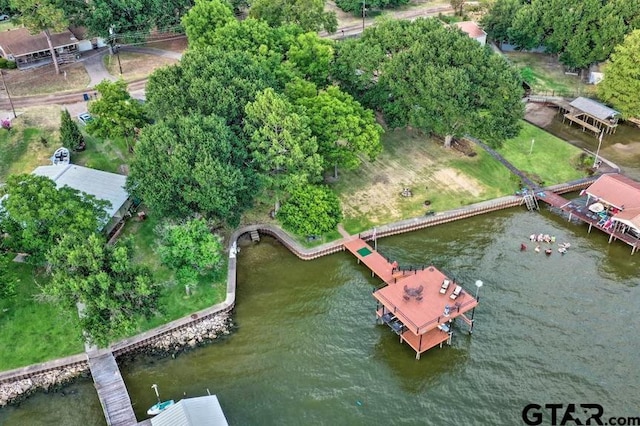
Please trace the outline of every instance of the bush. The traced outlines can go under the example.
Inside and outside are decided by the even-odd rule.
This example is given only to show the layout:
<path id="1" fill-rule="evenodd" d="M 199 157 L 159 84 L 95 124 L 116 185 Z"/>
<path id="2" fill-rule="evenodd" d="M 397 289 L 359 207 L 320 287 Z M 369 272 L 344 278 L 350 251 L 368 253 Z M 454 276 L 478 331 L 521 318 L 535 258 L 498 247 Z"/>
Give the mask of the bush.
<path id="1" fill-rule="evenodd" d="M 325 186 L 308 185 L 304 185 L 292 191 L 291 196 L 277 213 L 277 217 L 281 222 L 285 228 L 301 236 L 320 235 L 333 231 L 342 218 L 342 214 L 339 200 L 335 193 Z"/>
<path id="2" fill-rule="evenodd" d="M 13 61 L 7 60 L 6 58 L 2 57 L 0 57 L 0 69 L 13 69 L 17 68 L 17 64 Z"/>

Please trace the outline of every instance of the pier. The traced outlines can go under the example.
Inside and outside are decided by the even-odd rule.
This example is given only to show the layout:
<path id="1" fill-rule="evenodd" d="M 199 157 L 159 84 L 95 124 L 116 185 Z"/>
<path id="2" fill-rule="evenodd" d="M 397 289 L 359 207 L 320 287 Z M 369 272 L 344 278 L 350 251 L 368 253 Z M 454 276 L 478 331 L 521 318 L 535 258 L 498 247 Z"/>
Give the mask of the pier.
<path id="1" fill-rule="evenodd" d="M 344 242 L 344 247 L 373 272 L 371 276 L 378 276 L 386 284 L 373 292 L 373 296 L 377 301 L 376 316 L 380 322 L 388 325 L 400 338 L 401 343 L 405 342 L 416 351 L 416 359 L 420 359 L 422 353 L 436 346 L 442 346 L 445 342 L 450 344 L 453 332 L 451 326 L 454 319 L 460 317 L 469 327 L 469 332 L 472 333 L 474 321 L 473 314 L 479 300 L 463 289 L 461 285 L 433 266 L 404 270 L 399 268 L 397 262 L 390 262 L 362 239 L 355 237 Z M 471 310 L 471 318 L 464 314 Z"/>
<path id="2" fill-rule="evenodd" d="M 136 425 L 137 421 L 132 407 L 130 398 L 113 353 L 109 350 L 92 352 L 88 357 L 89 365 L 94 382 L 95 387 L 102 406 L 107 425 L 112 426 L 125 426 Z"/>

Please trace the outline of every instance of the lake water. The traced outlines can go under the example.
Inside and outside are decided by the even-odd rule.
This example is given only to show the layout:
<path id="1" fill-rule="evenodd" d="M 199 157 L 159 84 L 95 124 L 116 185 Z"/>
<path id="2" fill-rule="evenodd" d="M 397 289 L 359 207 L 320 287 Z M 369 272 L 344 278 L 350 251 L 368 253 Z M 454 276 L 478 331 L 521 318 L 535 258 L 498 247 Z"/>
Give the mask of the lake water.
<path id="1" fill-rule="evenodd" d="M 342 253 L 308 262 L 298 260 L 273 239 L 265 238 L 258 244 L 244 247 L 239 256 L 237 307 L 233 316 L 237 327 L 233 334 L 217 343 L 180 355 L 176 359 L 141 357 L 121 368 L 139 419 L 156 398 L 150 385 L 157 382 L 163 400 L 216 393 L 231 425 L 278 425 L 463 424 L 522 425 L 521 412 L 527 403 L 601 403 L 607 415 L 626 416 L 637 415 L 640 386 L 639 351 L 640 255 L 630 256 L 630 248 L 622 243 L 607 244 L 607 236 L 596 231 L 589 235 L 585 226 L 571 224 L 548 212 L 532 213 L 516 208 L 378 241 L 381 253 L 405 266 L 431 263 L 455 276 L 471 292 L 477 279 L 484 281 L 472 337 L 463 323 L 456 326 L 452 346 L 431 349 L 417 362 L 414 351 L 385 326 L 376 325 L 372 292 L 381 283 L 350 254 Z M 86 379 L 64 389 L 66 394 L 38 394 L 16 407 L 0 409 L 1 425 L 83 425 L 105 424 L 92 383 Z M 532 233 L 547 233 L 572 244 L 564 257 L 556 251 L 549 257 L 533 251 L 519 252 L 519 245 Z"/>

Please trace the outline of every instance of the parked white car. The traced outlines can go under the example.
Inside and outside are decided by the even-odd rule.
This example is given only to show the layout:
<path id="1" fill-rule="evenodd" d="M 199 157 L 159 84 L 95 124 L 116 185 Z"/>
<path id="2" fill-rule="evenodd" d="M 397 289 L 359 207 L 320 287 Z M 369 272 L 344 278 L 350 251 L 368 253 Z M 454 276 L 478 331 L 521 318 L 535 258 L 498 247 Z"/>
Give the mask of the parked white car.
<path id="1" fill-rule="evenodd" d="M 92 121 L 93 119 L 93 118 L 88 112 L 84 112 L 78 115 L 78 117 L 79 121 L 83 124 L 85 125 Z"/>

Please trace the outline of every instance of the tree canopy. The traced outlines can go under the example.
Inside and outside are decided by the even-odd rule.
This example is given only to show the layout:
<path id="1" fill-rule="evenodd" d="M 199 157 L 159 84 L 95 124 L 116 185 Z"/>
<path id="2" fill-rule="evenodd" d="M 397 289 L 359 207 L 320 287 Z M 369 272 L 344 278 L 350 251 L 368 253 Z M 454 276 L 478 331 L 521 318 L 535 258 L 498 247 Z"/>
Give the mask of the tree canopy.
<path id="1" fill-rule="evenodd" d="M 399 6 L 408 4 L 410 0 L 366 0 L 365 5 L 367 10 L 376 9 L 381 9 L 394 8 Z M 351 12 L 357 15 L 362 15 L 363 1 L 361 0 L 336 0 L 336 5 L 342 10 L 346 12 Z"/>
<path id="2" fill-rule="evenodd" d="M 223 245 L 220 237 L 211 233 L 204 219 L 192 219 L 179 223 L 167 223 L 159 229 L 160 238 L 158 252 L 163 263 L 175 271 L 179 282 L 184 285 L 189 286 L 197 282 L 197 275 L 207 271 L 219 268 L 222 264 Z"/>
<path id="3" fill-rule="evenodd" d="M 595 62 L 605 60 L 629 32 L 640 27 L 640 2 L 623 0 L 533 0 L 529 1 L 515 0 L 498 0 L 487 15 L 483 18 L 488 34 L 500 41 L 506 40 L 524 49 L 530 49 L 543 45 L 548 53 L 558 54 L 561 62 L 571 68 L 584 68 Z"/>
<path id="4" fill-rule="evenodd" d="M 640 30 L 635 30 L 624 39 L 623 43 L 616 47 L 604 69 L 604 80 L 597 86 L 598 92 L 598 96 L 605 102 L 610 104 L 622 113 L 623 118 L 640 118 Z"/>
<path id="5" fill-rule="evenodd" d="M 100 94 L 99 99 L 89 102 L 88 109 L 94 115 L 94 119 L 87 125 L 87 131 L 102 137 L 134 137 L 136 129 L 140 129 L 147 124 L 147 120 L 143 105 L 135 99 L 132 99 L 127 89 L 127 84 L 123 79 L 113 82 L 104 80 L 94 87 Z"/>
<path id="6" fill-rule="evenodd" d="M 311 135 L 308 118 L 296 112 L 295 108 L 284 96 L 277 93 L 272 88 L 268 88 L 256 95 L 256 100 L 247 104 L 244 130 L 247 137 L 250 155 L 254 165 L 260 172 L 265 188 L 275 191 L 276 195 L 276 211 L 277 209 L 277 194 L 292 187 L 300 185 L 320 181 L 322 169 L 322 159 L 317 152 L 318 148 L 316 138 Z"/>
<path id="7" fill-rule="evenodd" d="M 42 290 L 55 303 L 65 309 L 69 315 L 77 315 L 77 303 L 82 304 L 80 319 L 81 326 L 91 342 L 104 346 L 116 338 L 135 333 L 137 317 L 150 317 L 156 309 L 159 292 L 159 285 L 155 284 L 148 269 L 132 262 L 131 242 L 126 240 L 120 242 L 114 246 L 106 244 L 104 237 L 96 234 L 85 236 L 65 234 L 46 257 L 52 269 L 53 279 Z"/>
<path id="8" fill-rule="evenodd" d="M 61 113 L 60 138 L 62 146 L 72 149 L 80 148 L 84 147 L 85 142 L 84 137 L 78 128 L 77 124 L 72 119 L 68 110 L 64 109 Z"/>
<path id="9" fill-rule="evenodd" d="M 335 32 L 337 28 L 337 18 L 334 12 L 328 12 L 324 10 L 325 0 L 251 0 L 250 16 L 266 21 L 271 26 L 275 27 L 285 24 L 293 23 L 298 25 L 305 31 L 316 31 L 325 30 L 331 33 Z"/>
<path id="10" fill-rule="evenodd" d="M 335 230 L 337 225 L 342 220 L 342 214 L 339 200 L 335 193 L 325 186 L 319 185 L 302 185 L 292 190 L 290 195 L 286 201 L 278 212 L 277 217 L 282 223 L 285 228 L 299 235 L 307 236 L 320 235 Z"/>
<path id="11" fill-rule="evenodd" d="M 334 165 L 351 169 L 356 169 L 362 164 L 361 156 L 365 156 L 372 160 L 383 150 L 380 138 L 383 132 L 382 127 L 378 125 L 372 111 L 364 108 L 350 95 L 342 91 L 337 86 L 329 86 L 326 90 L 322 90 L 316 94 L 299 98 L 294 101 L 305 108 L 305 114 L 309 117 L 312 134 L 318 139 L 318 152 L 323 159 L 325 170 Z"/>
<path id="12" fill-rule="evenodd" d="M 196 0 L 194 5 L 182 19 L 182 24 L 184 27 L 190 47 L 195 48 L 209 46 L 215 44 L 215 33 L 217 29 L 227 24 L 235 19 L 231 5 L 225 0 Z"/>
<path id="13" fill-rule="evenodd" d="M 171 217 L 189 216 L 195 213 L 201 214 L 206 217 L 237 225 L 241 213 L 250 203 L 252 195 L 256 190 L 251 168 L 243 167 L 245 151 L 222 119 L 216 116 L 193 115 L 159 122 L 144 129 L 136 146 L 136 154 L 130 166 L 130 173 L 127 180 L 127 188 L 132 195 L 142 198 L 157 213 Z"/>
<path id="14" fill-rule="evenodd" d="M 523 114 L 521 80 L 516 70 L 500 57 L 459 31 L 445 27 L 434 19 L 419 19 L 413 22 L 401 21 L 387 21 L 367 30 L 360 39 L 341 43 L 336 60 L 335 75 L 355 97 L 370 107 L 382 110 L 390 126 L 410 125 L 445 137 L 446 146 L 455 137 L 470 134 L 496 146 L 517 134 Z"/>
<path id="15" fill-rule="evenodd" d="M 42 262 L 46 253 L 66 234 L 86 239 L 88 235 L 97 231 L 108 220 L 104 207 L 109 203 L 66 186 L 58 189 L 53 181 L 47 177 L 23 174 L 25 175 L 10 175 L 5 185 L 1 188 L 2 194 L 7 196 L 2 202 L 2 209 L 0 209 L 0 231 L 9 235 L 2 241 L 9 249 L 30 254 L 29 260 L 35 263 Z"/>

